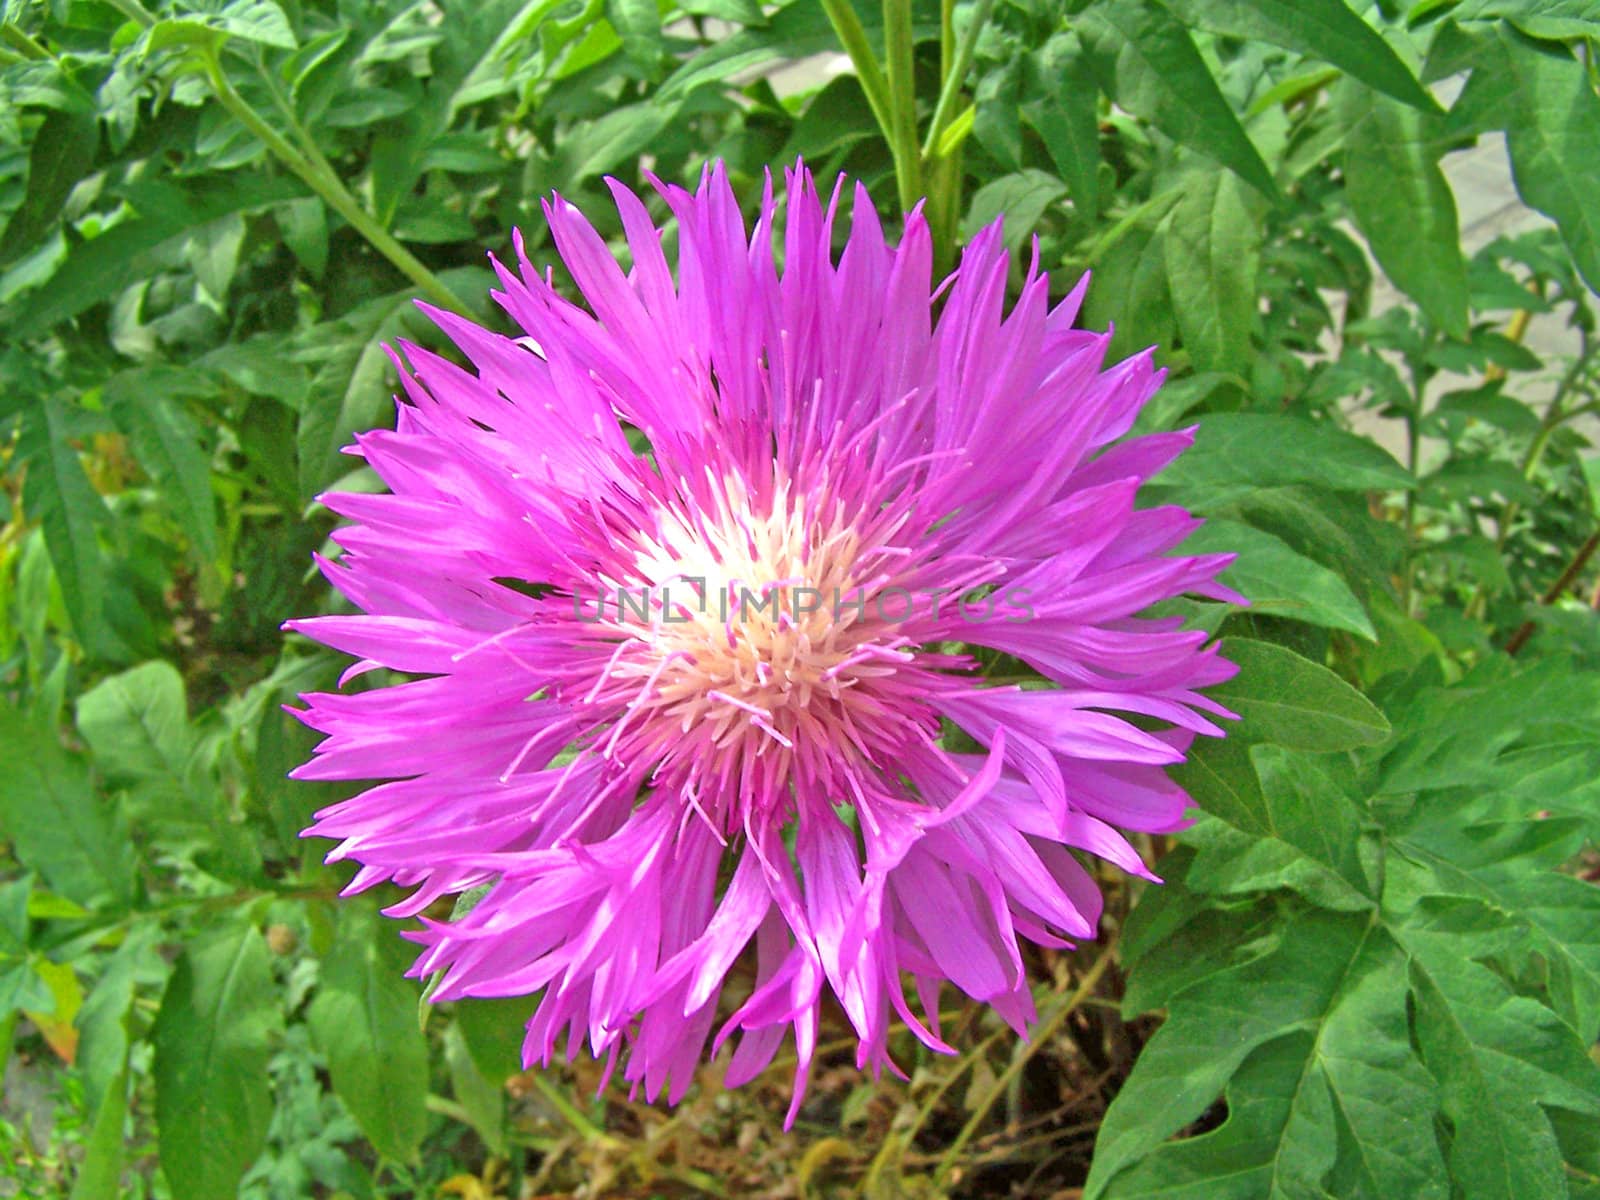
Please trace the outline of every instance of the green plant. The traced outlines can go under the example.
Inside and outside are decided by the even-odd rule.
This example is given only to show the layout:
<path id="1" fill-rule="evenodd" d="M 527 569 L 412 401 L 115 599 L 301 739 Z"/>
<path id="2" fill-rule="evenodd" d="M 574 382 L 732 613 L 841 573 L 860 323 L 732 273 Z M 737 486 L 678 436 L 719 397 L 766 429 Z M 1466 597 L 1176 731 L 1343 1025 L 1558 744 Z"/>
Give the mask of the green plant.
<path id="1" fill-rule="evenodd" d="M 0 555 L 0 1045 L 60 1067 L 55 1140 L 37 1154 L 9 1112 L 0 1139 L 24 1188 L 92 1196 L 513 1195 L 588 1188 L 591 1195 L 895 1194 L 1432 1197 L 1600 1196 L 1596 844 L 1600 737 L 1600 470 L 1589 437 L 1600 398 L 1593 307 L 1600 274 L 1600 102 L 1593 68 L 1600 4 L 1572 1 L 1007 0 L 1002 3 L 492 0 L 8 0 L 0 9 L 0 441 L 6 503 Z M 1114 882 L 1099 946 L 1038 956 L 1040 1035 L 1025 1045 L 946 995 L 950 1060 L 898 1046 L 910 1080 L 863 1084 L 832 1045 L 794 1135 L 779 1133 L 785 1070 L 724 1096 L 714 1068 L 676 1113 L 595 1095 L 596 1066 L 525 1075 L 516 1056 L 529 1005 L 501 1000 L 422 1010 L 404 946 L 373 915 L 396 894 L 336 900 L 349 875 L 296 835 L 335 789 L 285 780 L 309 738 L 278 706 L 338 669 L 278 624 L 332 603 L 309 563 L 334 525 L 317 494 L 376 482 L 338 448 L 390 417 L 387 339 L 426 336 L 413 296 L 488 319 L 486 248 L 505 254 L 513 226 L 540 252 L 539 199 L 554 189 L 601 215 L 604 176 L 685 178 L 720 157 L 743 195 L 799 156 L 823 177 L 845 170 L 903 208 L 926 195 L 942 261 L 999 212 L 1015 245 L 1034 239 L 1058 295 L 1091 269 L 1087 324 L 1117 323 L 1116 354 L 1155 344 L 1171 375 L 1140 427 L 1200 426 L 1196 447 L 1158 480 L 1160 496 L 1207 516 L 1203 549 L 1240 553 L 1228 576 L 1251 609 L 1187 601 L 1172 611 L 1227 638 L 1242 675 L 1218 692 L 1243 720 L 1181 770 L 1205 817 L 1158 846 L 1160 888 Z M 1503 131 L 1518 192 L 1552 227 L 1465 255 L 1446 161 L 1452 152 Z M 1529 314 L 1554 314 L 1573 332 L 1570 356 L 1545 361 L 1520 341 Z M 785 83 L 769 70 L 843 50 L 852 70 Z M 1362 409 L 1395 423 L 1398 458 L 1352 420 Z M 1372 312 L 1374 268 L 1407 295 L 1405 306 Z"/>

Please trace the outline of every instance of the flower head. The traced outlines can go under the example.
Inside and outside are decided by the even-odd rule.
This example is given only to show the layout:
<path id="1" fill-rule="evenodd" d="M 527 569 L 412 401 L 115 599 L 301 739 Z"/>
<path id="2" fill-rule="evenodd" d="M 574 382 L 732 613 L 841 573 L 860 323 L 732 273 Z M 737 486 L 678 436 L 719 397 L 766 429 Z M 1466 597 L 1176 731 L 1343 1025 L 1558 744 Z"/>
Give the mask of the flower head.
<path id="1" fill-rule="evenodd" d="M 391 492 L 329 495 L 343 555 L 322 569 L 361 614 L 295 620 L 290 627 L 374 665 L 420 678 L 364 692 L 307 695 L 303 720 L 327 736 L 299 778 L 388 781 L 321 812 L 308 834 L 340 840 L 330 857 L 360 862 L 352 891 L 388 880 L 416 891 L 388 912 L 413 917 L 444 895 L 488 888 L 464 917 L 423 921 L 415 973 L 439 975 L 435 999 L 541 994 L 523 1045 L 528 1063 L 587 1045 L 649 1096 L 681 1097 L 705 1051 L 736 1035 L 729 1086 L 760 1073 L 793 1030 L 799 1104 L 825 992 L 835 995 L 859 1038 L 859 1066 L 886 1066 L 893 1015 L 939 1050 L 938 991 L 948 981 L 1022 1030 L 1033 1014 L 1019 938 L 1058 948 L 1094 936 L 1102 901 L 1076 850 L 1150 877 L 1119 830 L 1168 831 L 1182 826 L 1188 797 L 1164 773 L 1224 710 L 1197 691 L 1233 673 L 1201 633 L 1137 613 L 1184 592 L 1236 599 L 1214 579 L 1228 557 L 1170 554 L 1198 523 L 1179 508 L 1134 508 L 1138 487 L 1189 444 L 1188 432 L 1122 439 L 1161 379 L 1147 353 L 1106 369 L 1107 336 L 1073 327 L 1086 280 L 1053 308 L 1036 263 L 1007 313 L 1008 258 L 997 223 L 973 239 L 943 294 L 934 292 L 928 226 L 916 212 L 891 248 L 864 189 L 855 188 L 843 254 L 830 250 L 844 185 L 823 197 L 803 170 L 788 174 L 782 213 L 770 185 L 750 230 L 723 173 L 712 169 L 695 192 L 658 184 L 679 228 L 676 274 L 641 199 L 612 183 L 632 262 L 625 272 L 584 217 L 558 198 L 545 207 L 555 244 L 585 303 L 571 303 L 519 253 L 494 296 L 527 336 L 511 338 L 430 309 L 472 368 L 405 344 L 397 428 L 358 436 L 358 450 Z"/>

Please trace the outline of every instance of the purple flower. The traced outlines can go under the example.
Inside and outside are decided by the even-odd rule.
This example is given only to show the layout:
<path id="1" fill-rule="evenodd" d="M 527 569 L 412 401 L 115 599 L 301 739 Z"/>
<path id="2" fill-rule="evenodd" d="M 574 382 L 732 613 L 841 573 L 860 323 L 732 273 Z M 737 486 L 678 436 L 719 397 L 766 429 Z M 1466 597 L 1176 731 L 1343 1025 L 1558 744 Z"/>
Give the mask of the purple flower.
<path id="1" fill-rule="evenodd" d="M 564 1031 L 569 1058 L 583 1042 L 649 1097 L 681 1098 L 702 1056 L 735 1035 L 728 1086 L 762 1072 L 792 1028 L 798 1057 L 791 1121 L 803 1092 L 824 992 L 833 992 L 859 1037 L 858 1066 L 888 1067 L 893 1014 L 939 1051 L 938 990 L 948 981 L 1023 1032 L 1034 1013 L 1018 939 L 1058 948 L 1095 936 L 1102 899 L 1074 849 L 1153 878 L 1119 830 L 1171 831 L 1184 825 L 1187 797 L 1164 773 L 1224 710 L 1196 690 L 1233 674 L 1202 633 L 1136 613 L 1184 592 L 1238 600 L 1214 579 L 1229 557 L 1170 554 L 1199 523 L 1177 507 L 1135 508 L 1137 488 L 1190 444 L 1189 431 L 1120 440 L 1162 379 L 1147 353 L 1103 369 L 1109 336 L 1073 328 L 1086 280 L 1053 309 L 1036 262 L 1007 314 L 1008 259 L 998 222 L 975 237 L 944 289 L 932 288 L 929 228 L 916 212 L 893 249 L 863 188 L 856 187 L 843 254 L 830 253 L 844 182 L 825 198 L 803 170 L 788 174 L 782 212 L 769 184 L 753 231 L 718 168 L 693 192 L 657 184 L 679 225 L 676 275 L 642 201 L 613 182 L 633 266 L 625 272 L 584 217 L 559 198 L 545 207 L 556 246 L 586 305 L 571 303 L 519 253 L 494 297 L 527 336 L 510 338 L 429 309 L 473 369 L 406 343 L 397 429 L 360 434 L 357 449 L 391 493 L 328 495 L 344 554 L 321 568 L 361 614 L 291 621 L 288 626 L 373 666 L 420 678 L 359 693 L 308 694 L 302 719 L 326 736 L 299 779 L 393 779 L 321 812 L 307 834 L 340 840 L 330 857 L 360 862 L 352 892 L 388 880 L 416 891 L 388 913 L 412 917 L 448 894 L 488 888 L 464 917 L 423 921 L 415 974 L 442 974 L 433 998 L 541 995 L 523 1043 L 524 1061 L 549 1061 Z"/>

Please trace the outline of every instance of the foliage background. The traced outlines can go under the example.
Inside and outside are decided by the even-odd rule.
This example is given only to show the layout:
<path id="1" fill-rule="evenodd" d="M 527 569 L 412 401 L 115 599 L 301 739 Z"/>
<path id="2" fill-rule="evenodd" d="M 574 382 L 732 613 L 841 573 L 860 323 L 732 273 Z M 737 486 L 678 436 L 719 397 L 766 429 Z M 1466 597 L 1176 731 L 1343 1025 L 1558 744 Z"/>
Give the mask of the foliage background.
<path id="1" fill-rule="evenodd" d="M 3 0 L 0 10 L 0 447 L 5 501 L 0 550 L 0 1039 L 8 1057 L 0 1195 L 95 1197 L 930 1196 L 1515 1198 L 1600 1197 L 1600 858 L 1600 595 L 1594 289 L 1600 286 L 1600 127 L 1594 0 L 979 0 L 975 3 L 714 0 Z M 753 201 L 763 169 L 795 160 L 864 177 L 885 207 L 926 194 L 947 263 L 963 235 L 1003 211 L 1013 245 L 1034 237 L 1058 295 L 1092 267 L 1088 322 L 1116 322 L 1119 354 L 1156 342 L 1173 374 L 1142 426 L 1200 425 L 1199 443 L 1151 491 L 1206 515 L 1205 547 L 1241 552 L 1229 578 L 1255 605 L 1178 604 L 1245 668 L 1223 691 L 1244 721 L 1181 772 L 1206 815 L 1188 834 L 1151 843 L 1165 887 L 1111 877 L 1102 941 L 1071 955 L 1036 954 L 1041 1026 L 1026 1044 L 947 993 L 955 1060 L 902 1047 L 908 1080 L 859 1080 L 837 1014 L 795 1133 L 780 1132 L 787 1069 L 725 1094 L 715 1065 L 672 1113 L 595 1093 L 591 1063 L 523 1074 L 515 1057 L 528 1001 L 424 1006 L 381 896 L 334 902 L 344 876 L 295 834 L 332 790 L 283 779 L 309 742 L 279 704 L 334 679 L 339 665 L 277 627 L 334 602 L 308 565 L 332 526 L 318 492 L 374 484 L 338 452 L 352 431 L 391 419 L 385 338 L 430 336 L 410 306 L 417 294 L 487 320 L 485 248 L 505 252 L 514 225 L 547 254 L 537 202 L 555 188 L 605 223 L 603 176 L 688 178 L 717 156 Z M 1518 193 L 1552 224 L 1464 257 L 1444 157 L 1503 130 Z M 1533 313 L 1565 323 L 1571 353 L 1542 360 L 1520 340 Z M 843 47 L 854 69 L 825 79 L 773 71 Z M 1407 295 L 1404 306 L 1371 312 L 1375 271 Z M 1401 430 L 1398 458 L 1370 439 L 1365 412 Z"/>

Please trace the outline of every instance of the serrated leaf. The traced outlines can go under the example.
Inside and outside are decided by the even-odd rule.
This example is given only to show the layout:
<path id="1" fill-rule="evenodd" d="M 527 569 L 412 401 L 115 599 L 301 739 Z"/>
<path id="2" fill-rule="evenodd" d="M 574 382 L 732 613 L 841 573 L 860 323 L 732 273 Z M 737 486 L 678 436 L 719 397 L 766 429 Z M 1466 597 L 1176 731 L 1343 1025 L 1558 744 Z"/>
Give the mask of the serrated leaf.
<path id="1" fill-rule="evenodd" d="M 255 926 L 234 922 L 194 939 L 183 953 L 166 988 L 152 1033 L 160 1161 L 175 1200 L 235 1200 L 240 1180 L 264 1147 L 272 1110 L 272 1097 L 267 1074 L 268 1055 L 281 1024 L 267 946 Z"/>
<path id="2" fill-rule="evenodd" d="M 425 1105 L 429 1077 L 427 1046 L 416 1024 L 417 989 L 403 977 L 412 957 L 395 928 L 367 905 L 349 904 L 341 908 L 336 942 L 324 965 L 321 987 L 309 1010 L 308 1022 L 319 1047 L 327 1059 L 333 1088 L 381 1156 L 398 1161 L 410 1161 L 425 1131 L 427 1116 Z"/>
<path id="3" fill-rule="evenodd" d="M 1220 576 L 1222 581 L 1252 601 L 1251 613 L 1288 618 L 1328 628 L 1345 630 L 1375 641 L 1376 634 L 1361 604 L 1338 574 L 1295 552 L 1281 539 L 1240 522 L 1211 518 L 1184 542 L 1184 553 L 1236 553 L 1238 559 Z"/>
<path id="4" fill-rule="evenodd" d="M 1261 841 L 1260 860 L 1240 865 L 1255 887 L 1265 890 L 1286 885 L 1282 880 L 1260 878 L 1260 869 L 1270 861 L 1287 868 L 1292 858 L 1266 847 L 1279 842 L 1333 878 L 1300 878 L 1296 890 L 1312 889 L 1315 902 L 1345 911 L 1370 906 L 1371 882 L 1365 877 L 1359 851 L 1362 815 L 1355 803 L 1309 758 L 1269 746 L 1252 746 L 1238 735 L 1192 748 L 1187 761 L 1173 770 L 1173 776 L 1204 812 Z M 1195 862 L 1200 875 L 1192 884 L 1198 889 L 1241 890 L 1221 878 L 1201 839 L 1202 852 Z"/>
<path id="5" fill-rule="evenodd" d="M 1527 1196 L 1565 1196 L 1565 1171 L 1560 1147 L 1541 1103 L 1581 1105 L 1591 1120 L 1600 1115 L 1593 1064 L 1588 1062 L 1582 1043 L 1539 1002 L 1515 995 L 1487 969 L 1472 961 L 1441 959 L 1429 964 L 1413 958 L 1411 980 L 1417 1007 L 1416 1027 L 1423 1059 L 1439 1083 L 1442 1109 L 1455 1128 L 1449 1151 L 1452 1171 L 1475 1200 L 1524 1200 Z M 1571 1078 L 1581 1072 L 1592 1075 L 1577 1085 Z"/>
<path id="6" fill-rule="evenodd" d="M 1600 744 L 1600 683 L 1556 660 L 1518 671 L 1504 658 L 1485 661 L 1456 686 L 1429 686 L 1437 670 L 1390 683 L 1384 692 L 1401 725 L 1383 760 L 1345 755 L 1323 760 L 1349 773 L 1363 760 L 1369 820 L 1383 825 L 1381 838 L 1362 840 L 1364 876 L 1382 885 L 1382 906 L 1342 916 L 1307 916 L 1285 891 L 1322 903 L 1303 876 L 1259 880 L 1280 896 L 1217 907 L 1190 880 L 1224 849 L 1202 823 L 1199 853 L 1182 850 L 1161 865 L 1177 886 L 1147 891 L 1128 923 L 1133 954 L 1128 996 L 1169 1007 L 1169 1021 L 1145 1047 L 1103 1124 L 1087 1195 L 1201 1200 L 1339 1196 L 1375 1200 L 1404 1196 L 1558 1197 L 1595 1169 L 1600 1073 L 1589 1053 L 1600 1019 L 1600 888 L 1551 870 L 1583 846 L 1583 820 L 1544 816 L 1540 789 L 1521 797 L 1514 787 L 1530 757 L 1549 746 L 1564 763 L 1570 746 Z M 1291 791 L 1270 783 L 1262 793 L 1282 792 L 1290 821 L 1313 822 L 1330 810 L 1327 788 Z M 1212 1132 L 1170 1142 L 1167 1137 L 1202 1112 L 1224 1090 L 1227 1118 Z M 1254 765 L 1264 777 L 1311 760 L 1256 746 Z M 1548 775 L 1553 800 L 1583 780 Z M 1264 795 L 1239 806 L 1249 819 L 1269 811 Z M 1210 745 L 1195 750 L 1196 760 L 1216 758 Z M 1240 856 L 1256 852 L 1233 834 Z M 1329 990 L 1336 962 L 1349 963 Z"/>
<path id="7" fill-rule="evenodd" d="M 1211 171 L 1188 178 L 1181 197 L 1165 219 L 1164 249 L 1168 283 L 1183 344 L 1197 370 L 1247 374 L 1251 355 L 1251 336 L 1257 321 L 1257 273 L 1262 238 L 1260 216 L 1236 174 L 1223 171 Z"/>
<path id="8" fill-rule="evenodd" d="M 1338 912 L 1371 911 L 1371 898 L 1281 839 L 1251 835 L 1202 813 L 1195 825 L 1183 832 L 1182 842 L 1196 851 L 1193 862 L 1188 868 L 1184 880 L 1194 892 L 1205 896 L 1228 897 L 1290 892 L 1316 907 Z M 1188 776 L 1191 786 L 1196 776 Z"/>
<path id="9" fill-rule="evenodd" d="M 1127 110 L 1147 120 L 1178 143 L 1204 154 L 1231 170 L 1263 194 L 1275 200 L 1280 196 L 1273 178 L 1198 51 L 1188 30 L 1162 4 L 1143 0 L 1100 0 L 1077 16 L 1075 27 L 1090 53 L 1103 88 Z"/>
<path id="10" fill-rule="evenodd" d="M 1469 291 L 1454 195 L 1439 164 L 1442 122 L 1347 79 L 1336 90 L 1335 106 L 1344 131 L 1343 171 L 1352 213 L 1380 266 L 1396 286 L 1414 299 L 1435 324 L 1453 337 L 1464 338 L 1468 332 Z"/>
<path id="11" fill-rule="evenodd" d="M 1144 1049 L 1104 1119 L 1085 1193 L 1088 1200 L 1162 1196 L 1168 1200 L 1254 1200 L 1258 1197 L 1336 1195 L 1381 1200 L 1401 1196 L 1441 1200 L 1449 1195 L 1429 1116 L 1436 1104 L 1432 1082 L 1412 1055 L 1406 1028 L 1404 957 L 1392 940 L 1360 917 L 1311 914 L 1287 924 L 1271 954 L 1209 975 L 1172 998 L 1169 1018 Z M 1230 1079 L 1228 1120 L 1212 1133 L 1165 1145 L 1164 1140 L 1208 1108 Z M 1328 1185 L 1336 1170 L 1349 1182 L 1337 1190 Z"/>

